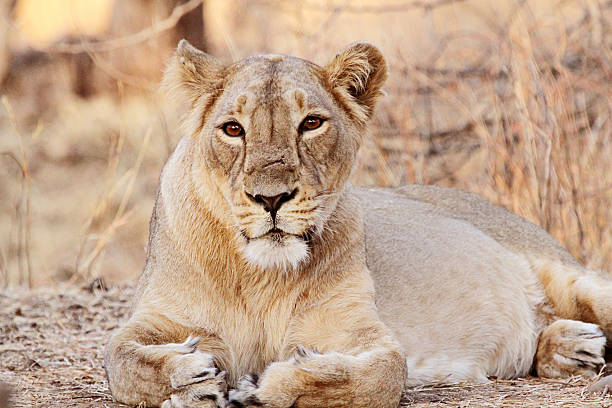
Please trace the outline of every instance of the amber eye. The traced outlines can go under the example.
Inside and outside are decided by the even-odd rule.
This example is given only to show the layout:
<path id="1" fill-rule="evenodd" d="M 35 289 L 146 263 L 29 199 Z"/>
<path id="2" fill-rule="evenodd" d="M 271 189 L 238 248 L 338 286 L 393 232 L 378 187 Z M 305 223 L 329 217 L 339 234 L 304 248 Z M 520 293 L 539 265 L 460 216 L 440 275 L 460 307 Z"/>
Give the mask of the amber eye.
<path id="1" fill-rule="evenodd" d="M 225 134 L 231 137 L 238 137 L 244 135 L 244 130 L 242 126 L 236 122 L 231 122 L 225 123 L 222 128 Z"/>
<path id="2" fill-rule="evenodd" d="M 323 121 L 324 120 L 320 118 L 315 116 L 309 116 L 305 118 L 300 126 L 300 131 L 307 131 L 314 130 L 318 128 L 322 125 Z"/>

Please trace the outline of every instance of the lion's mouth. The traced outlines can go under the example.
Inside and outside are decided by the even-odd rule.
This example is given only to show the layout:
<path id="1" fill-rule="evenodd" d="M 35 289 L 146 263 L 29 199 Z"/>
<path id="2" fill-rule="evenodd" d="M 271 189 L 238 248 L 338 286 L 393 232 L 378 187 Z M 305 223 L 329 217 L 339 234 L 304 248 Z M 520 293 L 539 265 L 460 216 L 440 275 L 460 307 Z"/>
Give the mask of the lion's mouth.
<path id="1" fill-rule="evenodd" d="M 275 227 L 269 231 L 261 237 L 265 237 L 275 242 L 276 242 L 280 243 L 286 235 L 292 235 L 294 234 L 289 234 L 286 232 L 278 228 Z"/>
<path id="2" fill-rule="evenodd" d="M 312 228 L 307 229 L 304 233 L 300 234 L 293 234 L 285 231 L 277 227 L 274 227 L 267 232 L 263 234 L 256 237 L 250 237 L 242 231 L 241 232 L 243 237 L 249 242 L 254 239 L 260 239 L 265 238 L 278 243 L 282 243 L 284 238 L 290 236 L 299 238 L 309 245 L 311 244 L 312 238 L 314 233 L 314 229 Z"/>
<path id="3" fill-rule="evenodd" d="M 297 237 L 301 239 L 307 243 L 310 243 L 313 237 L 314 229 L 310 228 L 301 234 L 295 234 L 289 233 L 278 228 L 276 226 L 265 234 L 263 236 L 269 237 L 274 240 L 278 239 L 282 239 L 282 237 L 287 236 L 292 236 Z"/>

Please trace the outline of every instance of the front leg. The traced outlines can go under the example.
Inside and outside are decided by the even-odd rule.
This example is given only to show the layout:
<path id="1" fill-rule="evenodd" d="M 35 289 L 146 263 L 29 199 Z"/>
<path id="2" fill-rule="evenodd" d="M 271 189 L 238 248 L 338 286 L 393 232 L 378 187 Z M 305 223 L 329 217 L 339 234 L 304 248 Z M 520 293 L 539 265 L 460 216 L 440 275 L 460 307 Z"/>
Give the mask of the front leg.
<path id="1" fill-rule="evenodd" d="M 245 376 L 239 381 L 237 389 L 230 391 L 229 398 L 231 407 L 246 407 L 244 406 L 279 408 L 316 408 L 333 407 L 394 408 L 398 406 L 405 379 L 405 359 L 398 349 L 371 349 L 356 356 L 339 353 L 329 353 L 321 354 L 310 352 L 284 362 L 273 363 L 265 371 L 259 380 L 253 376 Z"/>
<path id="2" fill-rule="evenodd" d="M 163 325 L 168 331 L 162 332 L 155 328 L 163 318 L 152 319 L 142 319 L 130 322 L 113 335 L 105 353 L 105 367 L 114 400 L 130 405 L 161 406 L 165 408 L 201 407 L 205 408 L 224 407 L 226 403 L 226 391 L 225 372 L 221 372 L 215 365 L 213 355 L 210 351 L 218 348 L 217 339 L 213 336 L 194 337 L 185 335 L 190 330 L 165 320 Z M 170 342 L 174 339 L 188 337 L 183 343 Z"/>
<path id="3" fill-rule="evenodd" d="M 350 275 L 348 279 L 340 283 L 315 305 L 309 305 L 308 309 L 292 321 L 287 332 L 285 347 L 278 361 L 269 365 L 262 374 L 258 382 L 248 378 L 242 380 L 236 390 L 229 391 L 230 404 L 236 407 L 249 406 L 262 406 L 272 408 L 318 408 L 333 407 L 394 408 L 398 406 L 406 376 L 406 363 L 400 346 L 388 328 L 379 320 L 373 300 L 373 291 L 368 274 Z"/>

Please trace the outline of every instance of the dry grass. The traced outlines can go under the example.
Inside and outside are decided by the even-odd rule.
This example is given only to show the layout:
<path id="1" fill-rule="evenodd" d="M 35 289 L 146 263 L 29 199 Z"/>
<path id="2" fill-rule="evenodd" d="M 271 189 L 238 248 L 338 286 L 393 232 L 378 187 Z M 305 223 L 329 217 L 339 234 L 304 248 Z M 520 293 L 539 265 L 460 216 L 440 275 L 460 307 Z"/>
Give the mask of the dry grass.
<path id="1" fill-rule="evenodd" d="M 0 333 L 0 381 L 10 385 L 12 397 L 12 407 L 118 406 L 112 404 L 102 366 L 102 351 L 110 330 L 116 327 L 127 311 L 127 303 L 131 290 L 117 290 L 107 293 L 94 293 L 67 291 L 63 295 L 53 291 L 32 293 L 17 291 L 0 294 L 0 325 L 3 329 Z"/>
<path id="2" fill-rule="evenodd" d="M 24 407 L 124 407 L 112 401 L 102 365 L 103 348 L 110 333 L 128 313 L 129 303 L 134 291 L 132 285 L 105 291 L 94 288 L 79 290 L 73 287 L 62 291 L 48 290 L 29 291 L 25 290 L 0 291 L 0 361 L 0 381 L 11 385 L 12 404 L 15 408 Z M 549 407 L 612 407 L 612 395 L 603 397 L 586 393 L 585 389 L 591 383 L 577 378 L 559 381 L 529 378 L 509 381 L 496 380 L 484 385 L 466 385 L 435 387 L 423 387 L 406 390 L 401 406 L 420 407 L 518 407 L 522 408 Z"/>
<path id="3" fill-rule="evenodd" d="M 572 19 L 533 13 L 528 2 L 516 2 L 504 19 L 470 31 L 458 30 L 434 36 L 436 47 L 420 58 L 408 57 L 401 46 L 386 50 L 391 73 L 388 85 L 358 167 L 352 179 L 358 185 L 397 185 L 405 183 L 434 183 L 474 191 L 544 227 L 580 261 L 595 269 L 612 270 L 612 158 L 612 54 L 612 3 L 591 1 L 581 6 L 574 3 Z M 119 76 L 114 90 L 84 99 L 68 92 L 69 73 L 60 63 L 23 68 L 23 80 L 13 80 L 0 116 L 0 177 L 9 181 L 0 185 L 0 284 L 56 285 L 64 281 L 88 280 L 101 276 L 113 283 L 136 278 L 143 264 L 149 218 L 160 169 L 177 139 L 177 114 L 161 95 L 125 84 Z M 348 28 L 341 25 L 343 13 L 355 17 L 359 10 L 339 8 L 334 9 L 329 23 L 302 40 L 306 45 Z M 302 56 L 319 60 L 336 52 L 305 47 Z M 249 7 L 270 12 L 270 2 L 259 1 Z M 403 40 L 402 28 L 395 27 L 390 35 Z M 237 55 L 257 52 L 235 46 Z M 171 53 L 158 44 L 150 49 Z M 52 83 L 46 77 L 47 70 L 54 72 Z M 152 62 L 161 59 L 152 50 Z M 96 60 L 103 60 L 105 54 L 96 54 Z M 472 4 L 469 0 L 453 7 Z M 279 38 L 271 38 L 270 43 L 279 43 Z"/>
<path id="4" fill-rule="evenodd" d="M 123 96 L 102 95 L 83 100 L 68 95 L 56 105 L 55 119 L 44 122 L 37 136 L 24 130 L 25 156 L 18 155 L 16 131 L 11 125 L 1 132 L 5 135 L 0 140 L 0 151 L 15 152 L 16 157 L 30 165 L 31 187 L 29 194 L 31 209 L 29 216 L 31 242 L 28 249 L 23 239 L 24 205 L 21 168 L 14 161 L 0 156 L 0 177 L 10 182 L 0 184 L 0 234 L 0 285 L 28 283 L 23 260 L 28 253 L 32 264 L 34 286 L 53 286 L 65 281 L 80 282 L 101 276 L 112 282 L 127 281 L 137 276 L 143 265 L 148 223 L 155 194 L 160 170 L 174 142 L 169 135 L 168 127 L 173 125 L 171 112 L 162 110 L 158 101 L 134 94 Z"/>
<path id="5" fill-rule="evenodd" d="M 578 260 L 595 269 L 612 270 L 612 212 L 609 205 L 612 198 L 612 7 L 609 3 L 594 11 L 583 10 L 584 17 L 572 27 L 562 27 L 558 21 L 537 21 L 530 12 L 529 7 L 519 8 L 510 20 L 501 24 L 495 36 L 481 38 L 476 51 L 473 47 L 461 48 L 461 37 L 449 36 L 440 45 L 440 53 L 427 65 L 409 64 L 400 55 L 392 56 L 391 81 L 373 130 L 375 137 L 368 155 L 354 181 L 376 184 L 431 183 L 457 187 L 480 194 L 542 226 L 566 247 Z"/>

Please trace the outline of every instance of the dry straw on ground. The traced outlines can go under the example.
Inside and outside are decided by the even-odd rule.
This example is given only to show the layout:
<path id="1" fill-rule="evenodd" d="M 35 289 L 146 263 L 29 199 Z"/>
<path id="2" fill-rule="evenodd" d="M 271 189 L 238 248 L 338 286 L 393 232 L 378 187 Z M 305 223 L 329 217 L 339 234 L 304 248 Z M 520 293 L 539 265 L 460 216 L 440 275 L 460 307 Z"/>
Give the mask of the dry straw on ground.
<path id="1" fill-rule="evenodd" d="M 134 292 L 132 285 L 104 291 L 95 287 L 79 290 L 74 288 L 60 292 L 49 290 L 0 292 L 0 362 L 0 382 L 10 384 L 13 407 L 121 407 L 125 406 L 113 402 L 109 392 L 102 363 L 103 348 L 110 333 L 128 313 L 129 304 Z M 530 378 L 509 381 L 495 380 L 489 384 L 428 387 L 406 389 L 402 404 L 406 407 L 515 407 L 521 408 L 552 407 L 612 407 L 612 396 L 599 396 L 586 393 L 586 388 L 591 382 L 577 378 L 562 380 L 545 380 Z"/>

